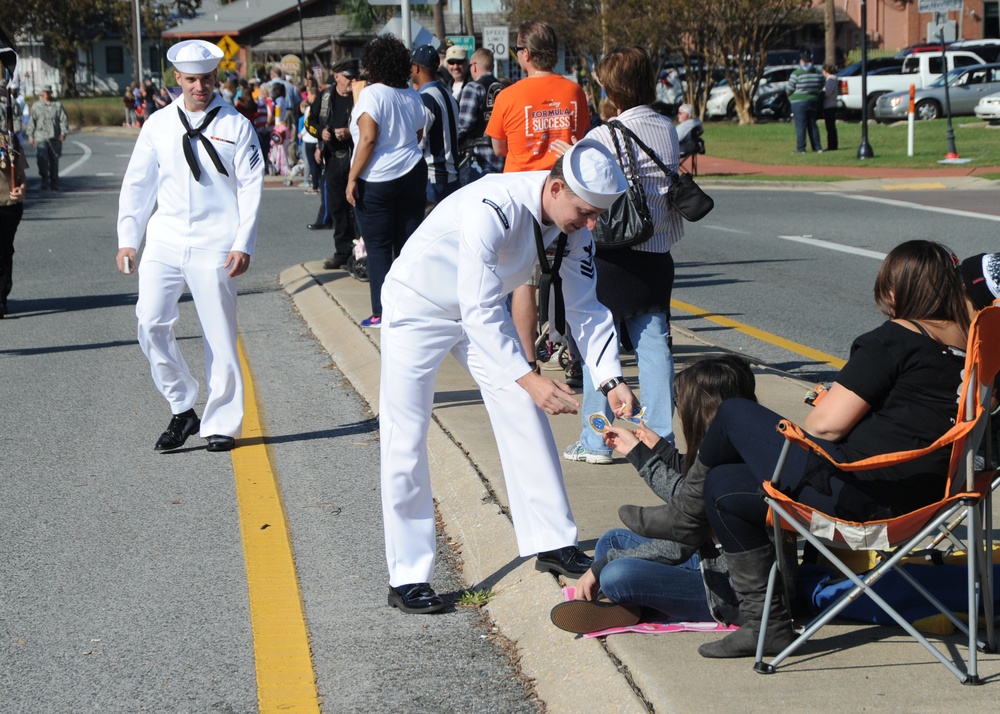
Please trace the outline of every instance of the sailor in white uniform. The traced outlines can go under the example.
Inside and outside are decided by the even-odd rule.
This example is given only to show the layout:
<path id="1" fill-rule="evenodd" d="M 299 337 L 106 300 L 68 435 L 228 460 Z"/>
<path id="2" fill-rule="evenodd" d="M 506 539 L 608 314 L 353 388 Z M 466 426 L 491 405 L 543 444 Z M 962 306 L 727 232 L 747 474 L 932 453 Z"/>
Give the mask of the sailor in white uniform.
<path id="1" fill-rule="evenodd" d="M 595 379 L 591 388 L 604 390 L 617 414 L 632 415 L 636 400 L 621 378 L 617 336 L 611 315 L 595 296 L 594 245 L 590 231 L 598 217 L 628 186 L 614 157 L 602 144 L 585 139 L 573 146 L 549 172 L 489 175 L 445 199 L 417 229 L 393 264 L 382 290 L 380 421 L 382 500 L 389 576 L 389 604 L 409 613 L 440 611 L 443 603 L 430 584 L 435 561 L 435 526 L 426 441 L 438 368 L 449 352 L 459 360 L 479 384 L 498 445 L 520 555 L 537 555 L 537 568 L 578 578 L 593 562 L 577 546 L 577 533 L 562 478 L 559 457 L 546 414 L 575 413 L 579 405 L 568 385 L 537 375 L 529 365 L 505 302 L 511 290 L 527 281 L 539 259 L 538 240 L 554 258 L 558 243 L 565 240 L 561 265 L 552 264 L 563 284 L 555 297 Z"/>
<path id="2" fill-rule="evenodd" d="M 215 93 L 216 71 L 223 54 L 217 46 L 197 39 L 178 43 L 167 52 L 183 95 L 147 119 L 140 133 L 124 178 L 119 202 L 117 267 L 128 274 L 136 265 L 136 256 L 145 232 L 146 244 L 138 271 L 138 341 L 151 366 L 154 382 L 169 404 L 174 418 L 154 446 L 158 450 L 176 449 L 200 429 L 210 451 L 229 451 L 241 432 L 243 413 L 243 384 L 236 344 L 236 278 L 248 269 L 257 235 L 264 166 L 256 133 L 249 122 Z M 203 331 L 208 392 L 202 420 L 194 411 L 198 387 L 183 358 L 174 334 L 179 299 L 186 286 L 193 298 Z"/>

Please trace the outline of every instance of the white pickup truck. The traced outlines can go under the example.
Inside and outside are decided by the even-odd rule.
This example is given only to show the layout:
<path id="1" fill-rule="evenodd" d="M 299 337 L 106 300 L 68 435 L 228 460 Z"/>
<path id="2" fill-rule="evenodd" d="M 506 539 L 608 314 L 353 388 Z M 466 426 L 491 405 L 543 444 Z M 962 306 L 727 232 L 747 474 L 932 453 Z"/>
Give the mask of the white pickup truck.
<path id="1" fill-rule="evenodd" d="M 942 52 L 922 52 L 907 56 L 904 61 L 901 74 L 869 74 L 867 81 L 868 103 L 868 117 L 874 119 L 874 106 L 879 97 L 888 93 L 908 90 L 912 83 L 919 89 L 927 86 L 942 75 Z M 861 112 L 862 76 L 841 77 L 840 95 L 838 101 L 840 108 L 850 111 Z M 975 53 L 966 51 L 946 51 L 948 70 L 985 63 L 983 59 Z"/>

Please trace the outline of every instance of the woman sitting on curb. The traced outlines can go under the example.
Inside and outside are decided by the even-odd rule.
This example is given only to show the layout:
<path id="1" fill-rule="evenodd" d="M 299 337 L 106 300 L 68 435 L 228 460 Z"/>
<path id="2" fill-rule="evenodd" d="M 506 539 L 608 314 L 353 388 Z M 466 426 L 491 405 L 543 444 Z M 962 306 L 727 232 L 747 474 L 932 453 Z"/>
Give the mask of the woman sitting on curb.
<path id="1" fill-rule="evenodd" d="M 577 581 L 574 600 L 556 605 L 550 616 L 556 627 L 581 634 L 619 626 L 635 625 L 646 614 L 650 619 L 673 621 L 718 621 L 725 624 L 734 623 L 739 613 L 724 559 L 712 544 L 700 548 L 671 541 L 644 537 L 626 529 L 614 529 L 604 534 L 596 545 L 594 566 Z M 674 496 L 695 459 L 700 444 L 721 402 L 732 397 L 755 401 L 755 380 L 747 360 L 734 354 L 700 360 L 681 372 L 675 379 L 676 406 L 688 448 L 686 456 L 644 425 L 636 431 L 611 425 L 604 438 L 608 446 L 627 458 L 654 492 L 669 503 Z"/>

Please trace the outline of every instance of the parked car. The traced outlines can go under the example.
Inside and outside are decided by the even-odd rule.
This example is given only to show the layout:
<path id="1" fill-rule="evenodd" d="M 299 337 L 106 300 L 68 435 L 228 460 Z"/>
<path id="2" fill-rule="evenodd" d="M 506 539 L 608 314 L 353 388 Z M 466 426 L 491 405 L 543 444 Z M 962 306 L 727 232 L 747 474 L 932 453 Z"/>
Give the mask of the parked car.
<path id="1" fill-rule="evenodd" d="M 1000 63 L 994 63 L 954 69 L 947 76 L 951 115 L 971 115 L 975 113 L 976 106 L 983 97 L 1000 91 Z M 941 77 L 930 85 L 915 92 L 915 117 L 922 120 L 933 120 L 945 115 L 945 78 Z M 879 98 L 874 109 L 874 115 L 877 121 L 891 121 L 905 118 L 908 112 L 909 100 L 909 91 L 886 94 Z"/>
<path id="2" fill-rule="evenodd" d="M 1000 121 L 1000 92 L 981 98 L 976 106 L 974 111 L 977 118 L 993 122 Z"/>
<path id="3" fill-rule="evenodd" d="M 709 118 L 732 118 L 736 115 L 734 92 L 724 78 L 713 87 L 706 103 L 705 116 Z M 764 67 L 763 74 L 755 94 L 784 89 L 793 71 L 798 68 L 799 64 Z"/>
<path id="4" fill-rule="evenodd" d="M 881 72 L 889 71 L 897 73 L 901 72 L 903 64 L 903 59 L 898 59 L 894 57 L 883 57 L 879 58 L 869 58 L 867 61 L 868 76 Z M 837 74 L 838 77 L 860 76 L 862 64 L 860 61 L 843 68 Z"/>
<path id="5" fill-rule="evenodd" d="M 790 101 L 784 88 L 776 90 L 757 93 L 753 106 L 753 115 L 759 119 L 769 119 L 777 121 L 786 121 L 791 118 L 792 114 Z"/>

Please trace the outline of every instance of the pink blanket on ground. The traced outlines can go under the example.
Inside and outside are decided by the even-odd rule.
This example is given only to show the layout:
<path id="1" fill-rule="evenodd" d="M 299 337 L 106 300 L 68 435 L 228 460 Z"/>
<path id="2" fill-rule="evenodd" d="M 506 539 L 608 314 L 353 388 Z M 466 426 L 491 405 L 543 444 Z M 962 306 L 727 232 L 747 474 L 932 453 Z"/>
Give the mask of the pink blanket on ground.
<path id="1" fill-rule="evenodd" d="M 730 631 L 740 629 L 733 625 L 726 626 L 713 621 L 711 622 L 687 622 L 665 623 L 640 623 L 630 626 L 610 628 L 585 634 L 584 637 L 591 638 L 629 632 L 645 634 L 657 634 L 681 632 L 703 632 Z M 574 600 L 575 595 L 575 589 L 572 585 L 562 589 L 566 601 Z"/>

